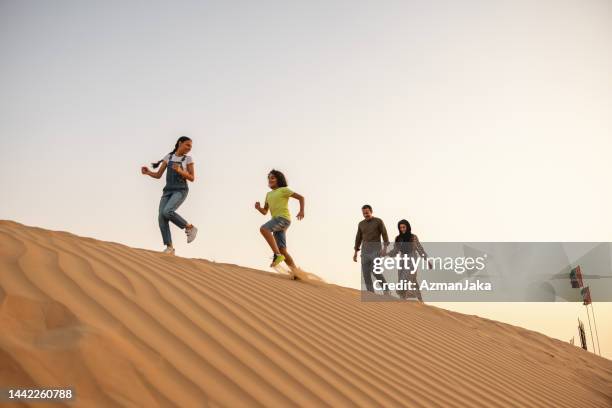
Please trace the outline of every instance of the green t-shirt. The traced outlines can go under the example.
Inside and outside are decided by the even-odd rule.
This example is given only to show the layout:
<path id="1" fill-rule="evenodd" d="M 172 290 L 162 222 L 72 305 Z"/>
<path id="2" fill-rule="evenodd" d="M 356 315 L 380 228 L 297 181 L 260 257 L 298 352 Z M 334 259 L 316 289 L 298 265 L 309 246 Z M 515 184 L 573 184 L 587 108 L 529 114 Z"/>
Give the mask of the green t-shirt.
<path id="1" fill-rule="evenodd" d="M 291 220 L 291 218 L 288 207 L 288 199 L 294 193 L 291 189 L 287 187 L 280 187 L 267 193 L 265 200 L 269 207 L 270 212 L 272 217 L 282 217 L 288 220 Z"/>

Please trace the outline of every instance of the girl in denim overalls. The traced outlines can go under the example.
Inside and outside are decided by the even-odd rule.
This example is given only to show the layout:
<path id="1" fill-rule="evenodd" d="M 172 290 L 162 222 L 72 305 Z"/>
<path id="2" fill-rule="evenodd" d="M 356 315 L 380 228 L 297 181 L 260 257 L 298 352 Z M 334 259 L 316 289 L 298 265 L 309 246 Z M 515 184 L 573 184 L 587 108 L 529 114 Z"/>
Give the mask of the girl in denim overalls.
<path id="1" fill-rule="evenodd" d="M 170 221 L 180 228 L 185 229 L 188 244 L 195 239 L 197 232 L 197 228 L 182 218 L 176 211 L 186 198 L 188 193 L 187 179 L 192 182 L 195 180 L 194 165 L 190 156 L 187 156 L 192 147 L 192 142 L 190 138 L 183 136 L 177 140 L 174 150 L 167 155 L 161 160 L 152 164 L 153 169 L 159 169 L 154 173 L 144 166 L 141 169 L 142 174 L 158 179 L 161 177 L 166 169 L 168 170 L 166 174 L 166 182 L 160 202 L 158 219 L 163 241 L 166 246 L 164 253 L 171 254 L 175 252 L 172 241 L 169 223 Z"/>

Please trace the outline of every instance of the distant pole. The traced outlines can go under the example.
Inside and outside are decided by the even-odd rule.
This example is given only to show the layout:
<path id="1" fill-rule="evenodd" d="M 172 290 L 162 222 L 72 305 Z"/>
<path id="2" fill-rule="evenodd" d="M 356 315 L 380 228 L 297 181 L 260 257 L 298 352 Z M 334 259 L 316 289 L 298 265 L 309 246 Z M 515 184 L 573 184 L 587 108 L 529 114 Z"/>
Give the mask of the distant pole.
<path id="1" fill-rule="evenodd" d="M 587 349 L 587 342 L 583 324 L 581 320 L 578 317 L 578 329 L 580 338 L 581 346 L 586 352 Z"/>
<path id="2" fill-rule="evenodd" d="M 599 350 L 599 355 L 601 356 L 600 342 L 599 341 L 597 328 L 595 316 L 594 311 L 594 306 L 592 302 L 591 305 L 593 316 L 593 320 L 597 342 L 598 352 Z"/>
<path id="3" fill-rule="evenodd" d="M 595 344 L 593 335 L 591 325 L 590 315 L 588 310 L 588 306 L 586 304 L 585 307 L 587 314 L 589 325 L 589 329 L 593 346 L 593 350 L 595 354 L 596 351 Z"/>

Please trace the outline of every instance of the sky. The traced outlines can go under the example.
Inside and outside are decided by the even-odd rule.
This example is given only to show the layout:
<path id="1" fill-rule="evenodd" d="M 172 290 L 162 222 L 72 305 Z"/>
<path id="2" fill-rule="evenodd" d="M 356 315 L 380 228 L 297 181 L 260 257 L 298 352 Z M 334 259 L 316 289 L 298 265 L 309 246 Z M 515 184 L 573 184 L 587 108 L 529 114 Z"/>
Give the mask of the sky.
<path id="1" fill-rule="evenodd" d="M 608 0 L 539 1 L 361 1 L 259 2 L 0 1 L 0 147 L 4 155 L 0 183 L 4 192 L 0 205 L 0 218 L 155 250 L 163 250 L 156 214 L 163 182 L 140 175 L 139 168 L 168 154 L 181 134 L 192 137 L 196 179 L 179 213 L 199 228 L 198 240 L 188 246 L 181 231 L 172 227 L 178 255 L 233 263 L 265 269 L 271 255 L 257 228 L 266 220 L 252 206 L 267 193 L 266 175 L 272 167 L 285 171 L 291 188 L 306 197 L 306 219 L 293 221 L 288 233 L 289 249 L 299 265 L 332 283 L 359 288 L 360 266 L 352 262 L 352 246 L 363 203 L 369 203 L 394 237 L 397 220 L 407 217 L 421 241 L 612 241 L 612 193 L 610 187 L 612 140 L 612 5 Z M 448 304 L 443 306 L 533 329 L 566 341 L 576 334 L 576 317 L 587 320 L 581 304 Z M 612 327 L 602 324 L 612 320 L 612 302 L 596 305 L 602 353 L 612 359 Z M 290 206 L 295 216 L 297 201 Z"/>

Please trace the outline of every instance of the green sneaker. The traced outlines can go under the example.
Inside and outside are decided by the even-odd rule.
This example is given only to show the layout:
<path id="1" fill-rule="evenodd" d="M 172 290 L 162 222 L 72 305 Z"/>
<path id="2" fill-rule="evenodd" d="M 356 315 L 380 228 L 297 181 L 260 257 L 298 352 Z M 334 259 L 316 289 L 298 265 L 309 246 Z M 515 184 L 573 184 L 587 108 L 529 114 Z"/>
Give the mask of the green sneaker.
<path id="1" fill-rule="evenodd" d="M 275 254 L 272 262 L 270 266 L 272 267 L 276 267 L 277 266 L 285 260 L 285 259 L 284 255 L 280 254 Z"/>

